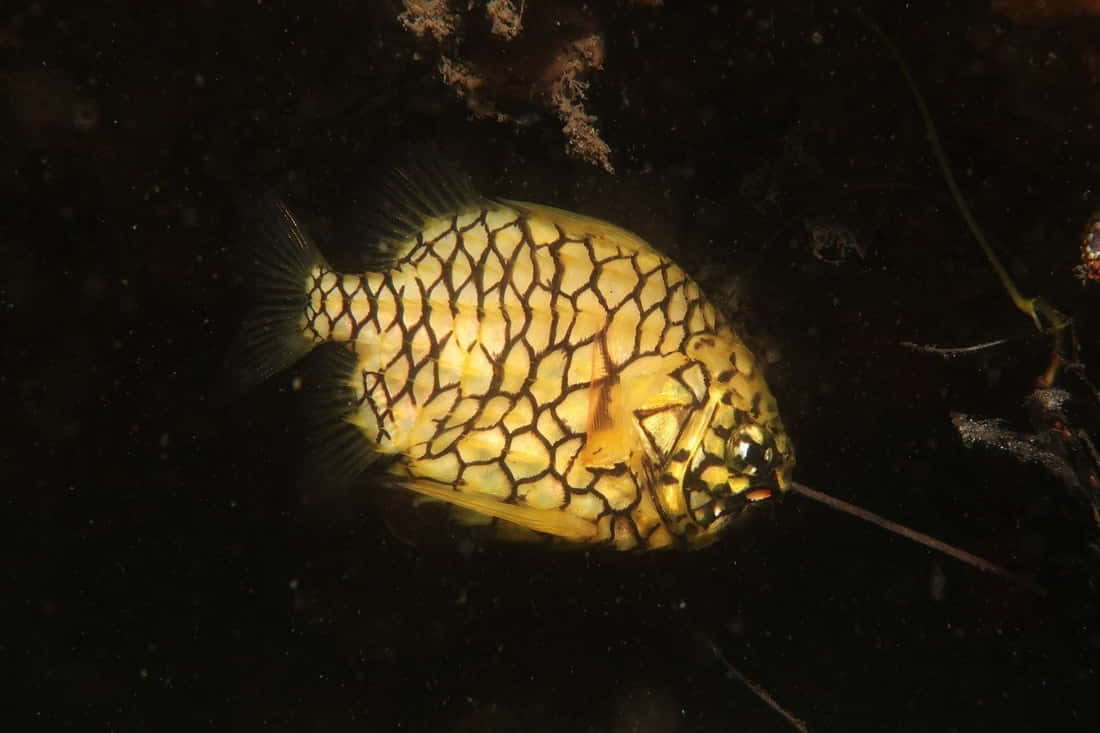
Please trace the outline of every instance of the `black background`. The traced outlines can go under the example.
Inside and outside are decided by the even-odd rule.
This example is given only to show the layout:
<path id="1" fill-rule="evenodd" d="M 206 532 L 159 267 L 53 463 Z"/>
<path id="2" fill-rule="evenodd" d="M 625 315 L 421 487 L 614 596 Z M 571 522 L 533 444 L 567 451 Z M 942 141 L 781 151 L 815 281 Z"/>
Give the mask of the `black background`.
<path id="1" fill-rule="evenodd" d="M 730 677 L 713 647 L 815 730 L 1094 730 L 1098 723 L 1096 552 L 1088 547 L 1091 519 L 1058 481 L 1007 456 L 963 447 L 949 420 L 953 410 L 1027 430 L 1022 404 L 1048 359 L 1048 341 L 1012 307 L 962 223 L 935 167 L 908 88 L 880 44 L 847 13 L 825 2 L 673 3 L 661 8 L 595 2 L 587 11 L 606 41 L 605 69 L 592 77 L 589 106 L 613 152 L 615 177 L 565 155 L 560 123 L 545 113 L 524 129 L 476 119 L 435 74 L 438 47 L 417 41 L 396 23 L 397 3 L 208 2 L 29 4 L 0 14 L 0 271 L 2 338 L 4 585 L 0 656 L 13 673 L 0 692 L 12 729 L 602 731 L 789 730 L 786 722 Z M 794 496 L 760 513 L 715 547 L 692 553 L 625 555 L 466 542 L 445 528 L 348 498 L 303 507 L 298 476 L 306 433 L 286 374 L 239 398 L 217 399 L 225 355 L 247 303 L 245 201 L 272 186 L 284 191 L 335 262 L 353 267 L 368 207 L 390 151 L 430 141 L 446 147 L 486 193 L 559 205 L 624 224 L 666 251 L 724 301 L 760 355 L 799 453 L 797 478 L 1040 579 L 1050 594 L 1040 597 Z M 1100 51 L 1100 22 L 1080 16 L 1044 24 L 1016 23 L 981 2 L 879 3 L 869 7 L 912 64 L 967 198 L 1022 288 L 1075 315 L 1086 367 L 1098 359 L 1098 291 L 1075 280 L 1081 230 L 1100 198 L 1097 152 L 1100 91 L 1089 60 Z M 834 265 L 814 259 L 808 225 L 829 221 L 854 231 L 866 253 Z M 961 346 L 998 338 L 1008 344 L 954 360 L 908 351 L 899 342 Z"/>

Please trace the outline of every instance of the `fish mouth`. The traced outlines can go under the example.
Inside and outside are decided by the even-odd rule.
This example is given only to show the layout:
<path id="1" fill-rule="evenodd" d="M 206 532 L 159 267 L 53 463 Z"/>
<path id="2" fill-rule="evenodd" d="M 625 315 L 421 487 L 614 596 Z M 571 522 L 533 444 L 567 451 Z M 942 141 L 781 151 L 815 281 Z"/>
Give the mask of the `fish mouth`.
<path id="1" fill-rule="evenodd" d="M 693 515 L 694 521 L 704 527 L 708 527 L 718 521 L 730 521 L 740 516 L 748 505 L 747 499 L 740 495 L 732 495 L 718 498 L 694 510 Z"/>
<path id="2" fill-rule="evenodd" d="M 689 495 L 689 514 L 694 522 L 705 529 L 709 529 L 716 523 L 725 524 L 741 516 L 754 505 L 762 503 L 780 494 L 778 481 L 757 481 L 737 492 L 708 490 L 696 491 Z"/>

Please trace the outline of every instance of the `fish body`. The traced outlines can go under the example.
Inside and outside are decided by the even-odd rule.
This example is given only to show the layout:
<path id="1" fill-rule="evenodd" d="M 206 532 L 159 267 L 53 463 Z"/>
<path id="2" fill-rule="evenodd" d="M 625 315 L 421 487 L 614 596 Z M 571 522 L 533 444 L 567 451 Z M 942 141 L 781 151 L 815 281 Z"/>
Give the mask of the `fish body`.
<path id="1" fill-rule="evenodd" d="M 461 522 L 493 524 L 502 536 L 548 535 L 568 542 L 609 544 L 621 549 L 696 546 L 710 542 L 748 503 L 789 486 L 794 453 L 755 357 L 681 268 L 632 233 L 600 220 L 541 205 L 483 198 L 455 183 L 418 183 L 407 177 L 396 191 L 374 250 L 382 266 L 355 275 L 334 271 L 283 206 L 276 210 L 281 222 L 268 267 L 268 302 L 245 327 L 245 352 L 255 354 L 254 369 L 264 376 L 329 341 L 343 345 L 343 357 L 333 376 L 342 433 L 329 460 L 361 468 L 383 457 L 387 479 L 430 500 L 447 502 Z"/>

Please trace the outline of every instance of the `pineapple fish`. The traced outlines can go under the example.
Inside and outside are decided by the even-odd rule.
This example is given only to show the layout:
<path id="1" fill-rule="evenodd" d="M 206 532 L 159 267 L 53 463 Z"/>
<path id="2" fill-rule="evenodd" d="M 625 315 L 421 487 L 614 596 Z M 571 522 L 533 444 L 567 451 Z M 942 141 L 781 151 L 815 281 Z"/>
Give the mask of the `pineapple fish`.
<path id="1" fill-rule="evenodd" d="M 310 384 L 324 426 L 314 435 L 328 468 L 352 477 L 373 465 L 383 480 L 435 502 L 446 502 L 455 520 L 488 526 L 505 538 L 549 536 L 568 543 L 605 544 L 621 549 L 696 547 L 710 543 L 749 504 L 790 487 L 794 453 L 756 359 L 683 270 L 634 234 L 606 222 L 542 205 L 484 198 L 451 173 L 418 169 L 393 174 L 368 254 L 371 263 L 363 274 L 334 272 L 285 205 L 273 205 L 265 251 L 261 255 L 260 305 L 247 320 L 237 349 L 245 381 L 262 380 L 323 345 L 324 376 Z"/>

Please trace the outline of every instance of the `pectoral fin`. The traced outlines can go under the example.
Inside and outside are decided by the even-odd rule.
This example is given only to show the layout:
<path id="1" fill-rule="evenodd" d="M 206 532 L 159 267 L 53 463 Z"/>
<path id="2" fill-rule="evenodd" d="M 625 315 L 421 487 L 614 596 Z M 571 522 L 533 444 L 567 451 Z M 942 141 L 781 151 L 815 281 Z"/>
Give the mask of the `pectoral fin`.
<path id="1" fill-rule="evenodd" d="M 630 454 L 630 447 L 628 442 L 629 414 L 624 412 L 623 391 L 619 377 L 612 373 L 602 332 L 596 336 L 592 352 L 591 381 L 589 389 L 589 402 L 586 426 L 586 440 L 579 457 L 586 466 L 609 468 L 626 461 Z"/>
<path id="2" fill-rule="evenodd" d="M 687 360 L 681 353 L 642 359 L 613 375 L 609 374 L 605 347 L 601 339 L 597 338 L 592 367 L 593 379 L 589 393 L 589 407 L 586 442 L 579 456 L 586 466 L 606 468 L 622 463 L 638 468 L 632 460 L 642 447 L 638 421 L 645 415 L 676 407 L 679 417 L 674 429 L 666 430 L 667 436 L 662 435 L 670 445 L 675 439 L 693 396 L 677 382 L 669 379 L 669 374 Z M 665 450 L 656 450 L 656 455 L 663 458 L 668 446 Z M 655 439 L 651 433 L 646 433 L 650 440 Z M 660 407 L 646 409 L 649 404 Z"/>

